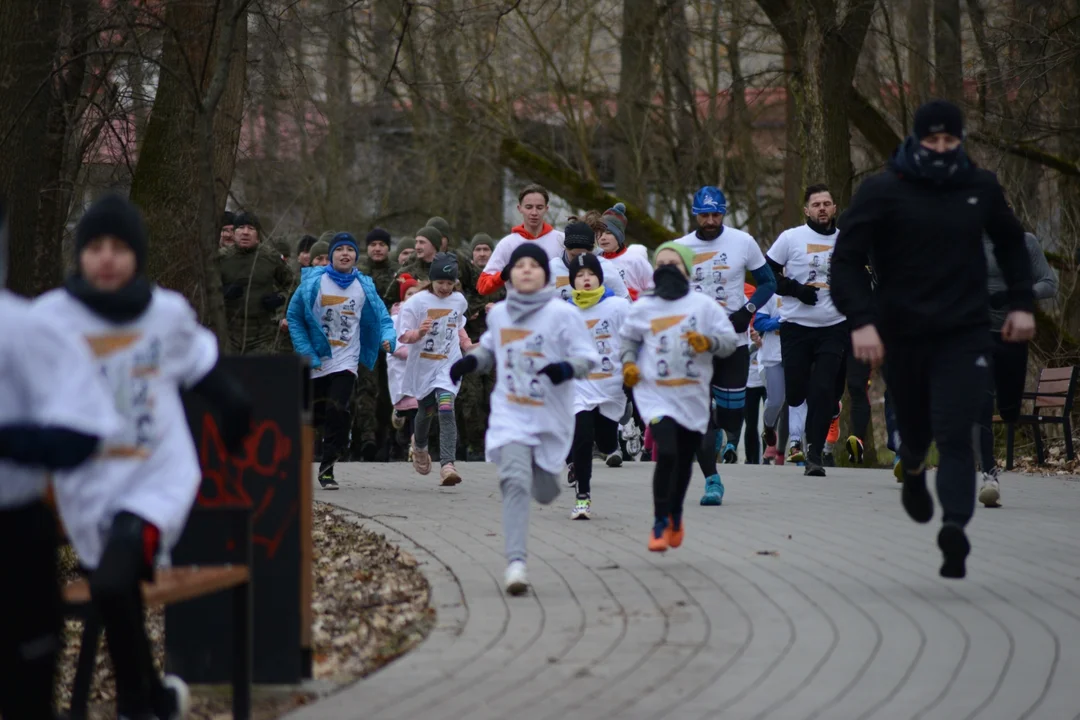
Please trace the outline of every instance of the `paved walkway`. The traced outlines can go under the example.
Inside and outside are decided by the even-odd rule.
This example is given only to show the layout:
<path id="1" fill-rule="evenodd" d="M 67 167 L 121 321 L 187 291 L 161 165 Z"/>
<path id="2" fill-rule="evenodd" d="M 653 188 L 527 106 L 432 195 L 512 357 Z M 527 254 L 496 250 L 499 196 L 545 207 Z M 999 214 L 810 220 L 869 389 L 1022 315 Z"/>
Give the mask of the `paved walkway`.
<path id="1" fill-rule="evenodd" d="M 508 598 L 501 590 L 503 563 L 499 492 L 492 465 L 459 464 L 466 481 L 455 489 L 439 489 L 434 475 L 420 479 L 404 464 L 340 467 L 341 492 L 316 495 L 364 516 L 364 523 L 416 554 L 433 586 L 438 626 L 422 645 L 372 676 L 289 717 L 314 720 L 597 719 L 863 720 L 1080 719 L 1080 480 L 1005 476 L 1003 509 L 980 510 L 970 529 L 974 549 L 966 581 L 939 579 L 935 526 L 917 526 L 904 516 L 893 477 L 886 471 L 831 470 L 828 479 L 805 479 L 797 467 L 727 466 L 725 506 L 717 508 L 688 507 L 684 547 L 660 556 L 644 549 L 651 517 L 650 464 L 596 471 L 594 520 L 572 523 L 567 517 L 572 495 L 564 493 L 550 509 L 533 505 L 529 569 L 534 591 L 524 598 Z M 703 483 L 696 477 L 689 498 L 696 503 Z"/>

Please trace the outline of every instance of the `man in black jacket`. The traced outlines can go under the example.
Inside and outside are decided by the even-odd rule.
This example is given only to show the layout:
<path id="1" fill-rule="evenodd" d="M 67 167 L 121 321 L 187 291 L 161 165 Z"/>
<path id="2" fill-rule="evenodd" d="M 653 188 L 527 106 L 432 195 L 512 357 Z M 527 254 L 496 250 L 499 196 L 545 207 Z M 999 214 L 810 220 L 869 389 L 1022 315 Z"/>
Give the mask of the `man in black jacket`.
<path id="1" fill-rule="evenodd" d="M 837 307 L 850 321 L 853 355 L 877 367 L 888 355 L 887 382 L 896 405 L 903 471 L 902 505 L 914 521 L 928 523 L 935 507 L 926 486 L 925 459 L 932 440 L 940 453 L 936 482 L 944 523 L 937 540 L 944 557 L 942 577 L 964 578 L 970 545 L 963 530 L 975 510 L 975 485 L 973 433 L 989 374 L 989 301 L 982 233 L 989 234 L 1007 285 L 1009 313 L 1001 332 L 1007 342 L 1027 342 L 1034 334 L 1032 282 L 1022 228 L 1008 206 L 994 173 L 975 167 L 963 150 L 963 116 L 958 106 L 938 99 L 921 106 L 914 117 L 914 132 L 897 150 L 885 171 L 864 181 L 843 218 L 832 261 L 832 296 Z M 877 281 L 873 290 L 865 268 L 869 264 Z"/>

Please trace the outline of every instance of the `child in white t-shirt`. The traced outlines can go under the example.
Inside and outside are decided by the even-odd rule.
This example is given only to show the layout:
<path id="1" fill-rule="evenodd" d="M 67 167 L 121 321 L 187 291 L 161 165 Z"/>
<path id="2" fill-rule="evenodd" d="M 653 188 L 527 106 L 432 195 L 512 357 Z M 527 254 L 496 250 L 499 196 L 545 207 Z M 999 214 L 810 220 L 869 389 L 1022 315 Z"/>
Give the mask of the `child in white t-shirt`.
<path id="1" fill-rule="evenodd" d="M 168 552 L 180 537 L 203 476 L 179 392 L 186 387 L 211 402 L 221 417 L 221 436 L 229 452 L 236 452 L 250 429 L 251 404 L 242 388 L 217 367 L 218 349 L 215 335 L 198 323 L 194 310 L 180 294 L 153 286 L 144 273 L 147 239 L 140 213 L 128 200 L 111 194 L 95 203 L 80 220 L 75 233 L 77 269 L 62 288 L 48 292 L 34 303 L 34 313 L 47 320 L 63 317 L 67 328 L 85 337 L 99 370 L 112 392 L 120 426 L 108 434 L 93 461 L 53 476 L 57 506 L 82 566 L 88 569 L 92 603 L 104 626 L 117 681 L 117 710 L 120 717 L 184 717 L 187 705 L 187 688 L 179 678 L 157 676 L 145 627 L 140 581 L 153 579 L 155 556 Z"/>
<path id="2" fill-rule="evenodd" d="M 399 444 L 406 447 L 411 446 L 412 427 L 418 406 L 416 398 L 405 394 L 403 388 L 404 375 L 410 346 L 400 342 L 387 359 L 387 370 L 389 397 L 393 408 L 391 420 L 393 427 L 402 433 L 404 441 L 399 440 Z M 391 307 L 390 314 L 394 324 L 395 337 L 401 335 L 400 318 L 400 309 L 404 302 L 422 290 L 419 281 L 406 272 L 400 276 L 398 282 L 399 301 Z"/>
<path id="3" fill-rule="evenodd" d="M 525 566 L 530 492 L 542 504 L 551 504 L 559 493 L 558 478 L 571 447 L 574 423 L 574 384 L 567 381 L 585 378 L 601 361 L 579 312 L 558 297 L 550 282 L 549 258 L 536 243 L 524 243 L 515 248 L 503 272 L 503 280 L 510 283 L 506 300 L 495 305 L 487 316 L 488 328 L 477 347 L 453 366 L 450 375 L 455 384 L 467 373 L 498 371 L 485 442 L 487 460 L 497 464 L 502 494 L 506 556 L 508 563 L 505 578 L 506 591 L 514 596 L 526 593 L 528 586 Z"/>
<path id="4" fill-rule="evenodd" d="M 639 296 L 652 286 L 652 278 L 653 270 L 647 257 L 632 251 L 626 244 L 626 228 L 627 222 L 625 205 L 617 203 L 602 214 L 603 229 L 597 231 L 597 243 L 603 258 L 618 269 L 620 277 L 627 289 L 632 300 L 636 300 Z"/>
<path id="5" fill-rule="evenodd" d="M 782 300 L 774 294 L 755 315 L 753 327 L 759 338 L 759 347 L 758 356 L 766 392 L 765 408 L 763 414 L 763 426 L 762 441 L 764 448 L 763 458 L 779 465 L 784 463 L 784 453 L 777 449 L 777 425 L 786 397 L 779 331 L 781 323 L 779 307 Z"/>
<path id="6" fill-rule="evenodd" d="M 575 380 L 575 425 L 574 438 L 569 460 L 569 482 L 577 488 L 571 519 L 589 519 L 591 514 L 591 480 L 594 443 L 602 453 L 621 462 L 619 443 L 619 423 L 625 411 L 626 397 L 623 389 L 619 334 L 630 305 L 629 301 L 616 296 L 604 284 L 604 271 L 596 256 L 587 253 L 576 257 L 568 265 L 571 285 L 574 289 L 570 301 L 580 312 L 600 357 L 600 365 L 584 379 Z"/>
<path id="7" fill-rule="evenodd" d="M 621 331 L 624 382 L 633 389 L 634 399 L 643 419 L 649 424 L 656 446 L 653 486 L 654 504 L 654 524 L 648 539 L 648 550 L 660 552 L 681 545 L 684 535 L 683 504 L 690 481 L 694 457 L 710 419 L 710 384 L 713 356 L 728 357 L 738 345 L 739 338 L 725 312 L 714 300 L 700 293 L 690 292 L 689 275 L 694 265 L 693 251 L 683 245 L 670 242 L 659 246 L 655 257 L 654 291 L 634 303 Z"/>
<path id="8" fill-rule="evenodd" d="M 454 403 L 457 392 L 456 384 L 450 381 L 450 368 L 461 356 L 461 350 L 472 347 L 464 328 L 468 303 L 463 294 L 456 291 L 458 272 L 456 256 L 449 253 L 437 253 L 433 259 L 429 272 L 431 285 L 402 304 L 399 316 L 399 342 L 415 346 L 410 349 L 402 383 L 402 394 L 417 398 L 418 404 L 412 447 L 413 466 L 418 474 L 427 475 L 431 470 L 431 458 L 427 447 L 431 423 L 438 414 L 441 481 L 442 486 L 451 486 L 462 482 L 454 464 L 457 440 L 457 432 Z"/>

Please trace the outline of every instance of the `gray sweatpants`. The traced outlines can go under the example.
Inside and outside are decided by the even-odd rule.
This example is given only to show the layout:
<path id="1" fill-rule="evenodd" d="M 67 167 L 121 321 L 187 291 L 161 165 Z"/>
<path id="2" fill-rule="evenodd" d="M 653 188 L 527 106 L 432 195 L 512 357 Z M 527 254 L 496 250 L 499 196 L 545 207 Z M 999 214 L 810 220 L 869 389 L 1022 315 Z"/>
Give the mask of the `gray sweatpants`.
<path id="1" fill-rule="evenodd" d="M 763 417 L 764 426 L 776 429 L 786 397 L 786 390 L 783 365 L 777 364 L 764 367 L 766 394 L 766 399 Z"/>
<path id="2" fill-rule="evenodd" d="M 533 448 L 524 444 L 512 443 L 499 448 L 498 469 L 502 498 L 506 562 L 526 561 L 530 494 L 541 504 L 547 505 L 553 502 L 560 492 L 558 475 L 544 470 L 536 465 L 533 459 Z"/>
<path id="3" fill-rule="evenodd" d="M 437 413 L 439 424 L 439 437 L 440 465 L 444 466 L 453 462 L 456 454 L 457 438 L 457 429 L 454 404 L 455 396 L 449 392 L 438 388 L 419 401 L 414 430 L 414 440 L 417 448 L 427 449 L 432 419 Z"/>

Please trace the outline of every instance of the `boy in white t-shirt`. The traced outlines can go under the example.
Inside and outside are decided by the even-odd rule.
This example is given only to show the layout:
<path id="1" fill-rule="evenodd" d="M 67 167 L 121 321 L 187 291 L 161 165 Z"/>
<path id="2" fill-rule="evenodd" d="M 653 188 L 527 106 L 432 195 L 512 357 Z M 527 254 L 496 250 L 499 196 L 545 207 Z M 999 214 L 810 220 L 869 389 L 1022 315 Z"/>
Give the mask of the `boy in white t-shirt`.
<path id="1" fill-rule="evenodd" d="M 251 404 L 241 386 L 217 367 L 218 349 L 215 335 L 199 324 L 192 308 L 180 294 L 153 286 L 144 273 L 148 239 L 139 211 L 122 196 L 109 195 L 96 202 L 81 218 L 75 230 L 76 271 L 61 288 L 46 293 L 34 303 L 34 314 L 45 322 L 62 316 L 67 328 L 84 337 L 113 396 L 120 424 L 108 434 L 94 459 L 77 468 L 54 474 L 56 503 L 81 565 L 88 570 L 93 605 L 103 624 L 116 676 L 118 715 L 125 717 L 183 717 L 187 707 L 187 688 L 179 678 L 157 676 L 144 621 L 140 581 L 153 579 L 155 557 L 168 552 L 180 537 L 203 476 L 179 392 L 186 387 L 206 399 L 219 413 L 222 439 L 230 452 L 236 452 L 250 430 Z"/>
<path id="2" fill-rule="evenodd" d="M 536 244 L 549 259 L 557 257 L 563 252 L 563 233 L 553 228 L 546 220 L 550 199 L 549 193 L 544 187 L 537 184 L 529 184 L 519 192 L 517 209 L 524 221 L 498 242 L 477 281 L 476 288 L 481 295 L 492 295 L 505 285 L 504 270 L 510 266 L 509 259 L 515 250 L 523 244 Z"/>
<path id="3" fill-rule="evenodd" d="M 430 285 L 402 304 L 399 316 L 398 341 L 411 346 L 403 379 L 403 393 L 417 399 L 418 403 L 412 447 L 413 467 L 419 475 L 427 475 L 431 470 L 431 459 L 428 450 L 428 441 L 431 423 L 437 414 L 439 426 L 440 476 L 442 486 L 456 485 L 462 480 L 454 465 L 457 442 L 457 431 L 455 411 L 456 384 L 450 381 L 449 369 L 461 356 L 461 349 L 472 347 L 464 328 L 468 304 L 463 294 L 456 291 L 458 272 L 456 256 L 449 253 L 439 253 L 434 256 L 429 272 Z"/>
<path id="4" fill-rule="evenodd" d="M 654 291 L 633 304 L 621 332 L 624 383 L 633 389 L 634 398 L 642 417 L 649 426 L 656 444 L 653 484 L 654 506 L 654 523 L 648 539 L 648 549 L 657 553 L 681 546 L 684 537 L 683 504 L 691 477 L 694 458 L 710 420 L 710 396 L 708 392 L 713 356 L 728 357 L 738 345 L 739 338 L 725 312 L 710 298 L 690 291 L 689 275 L 694 265 L 693 252 L 683 245 L 669 241 L 658 247 L 655 260 Z"/>
<path id="5" fill-rule="evenodd" d="M 568 267 L 570 262 L 576 257 L 585 253 L 593 253 L 596 242 L 595 233 L 587 223 L 579 221 L 569 223 L 564 230 L 564 250 L 557 256 L 552 257 L 550 264 L 551 283 L 555 286 L 561 298 L 565 300 L 570 300 L 572 289 Z M 614 264 L 597 256 L 604 273 L 607 286 L 615 296 L 630 300 L 631 297 Z"/>
<path id="6" fill-rule="evenodd" d="M 498 371 L 485 443 L 487 460 L 497 464 L 502 494 L 506 560 L 505 589 L 511 595 L 521 595 L 529 589 L 525 566 L 530 492 L 540 504 L 550 504 L 559 494 L 558 478 L 571 448 L 574 424 L 574 379 L 584 379 L 601 362 L 591 337 L 577 310 L 559 299 L 549 283 L 549 259 L 537 243 L 523 243 L 514 250 L 503 271 L 504 280 L 510 283 L 506 300 L 495 305 L 488 316 L 488 327 L 476 349 L 454 364 L 449 377 L 456 384 L 466 373 Z"/>
<path id="7" fill-rule="evenodd" d="M 358 271 L 355 265 L 359 252 L 358 243 L 350 233 L 340 232 L 332 238 L 329 248 L 330 265 L 305 269 L 299 287 L 290 301 L 287 316 L 290 335 L 296 353 L 308 357 L 312 365 L 315 425 L 323 428 L 318 479 L 324 490 L 338 489 L 334 474 L 335 464 L 343 455 L 347 446 L 351 424 L 351 402 L 360 363 L 372 371 L 381 352 L 393 352 L 396 346 L 394 324 L 370 277 Z"/>
<path id="8" fill-rule="evenodd" d="M 839 403 L 846 381 L 844 361 L 850 341 L 846 318 L 834 307 L 829 291 L 833 250 L 837 235 L 835 222 L 836 206 L 827 187 L 819 184 L 808 187 L 805 193 L 805 224 L 784 231 L 768 251 L 767 259 L 777 276 L 778 293 L 787 298 L 780 309 L 782 322 L 780 329 L 787 401 L 794 407 L 806 402 L 805 448 L 805 475 L 824 477 L 829 455 L 825 454 L 830 424 L 839 412 Z"/>

